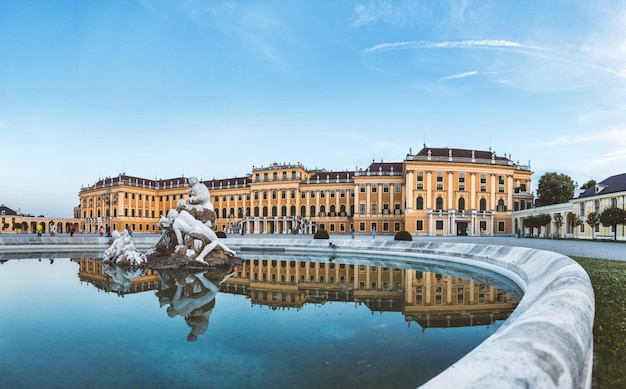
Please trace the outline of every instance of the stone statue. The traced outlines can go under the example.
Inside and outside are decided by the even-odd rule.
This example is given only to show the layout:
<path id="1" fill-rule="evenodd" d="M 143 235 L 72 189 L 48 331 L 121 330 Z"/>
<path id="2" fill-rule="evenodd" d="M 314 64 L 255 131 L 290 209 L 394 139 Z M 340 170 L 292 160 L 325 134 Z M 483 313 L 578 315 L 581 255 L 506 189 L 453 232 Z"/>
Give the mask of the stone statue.
<path id="1" fill-rule="evenodd" d="M 160 239 L 153 247 L 148 254 L 148 260 L 154 264 L 148 267 L 164 269 L 188 268 L 193 267 L 193 263 L 214 266 L 228 265 L 232 267 L 234 263 L 228 258 L 233 258 L 237 254 L 221 242 L 217 235 L 213 230 L 214 223 L 216 216 L 208 188 L 195 177 L 189 177 L 189 183 L 191 187 L 188 194 L 194 194 L 186 200 L 179 199 L 176 209 L 169 210 L 166 217 L 161 216 L 158 225 L 162 232 Z"/>
<path id="2" fill-rule="evenodd" d="M 140 266 L 144 266 L 146 262 L 146 256 L 135 249 L 134 245 L 130 236 L 125 229 L 122 233 L 115 231 L 112 233 L 113 241 L 110 247 L 103 253 L 103 262 L 111 262 L 120 265 L 131 266 L 135 267 Z"/>
<path id="3" fill-rule="evenodd" d="M 193 257 L 196 261 L 207 264 L 204 259 L 208 253 L 218 246 L 222 248 L 225 253 L 235 256 L 235 252 L 229 249 L 227 246 L 220 242 L 214 231 L 205 224 L 193 217 L 190 213 L 183 209 L 179 212 L 171 209 L 168 213 L 168 219 L 171 215 L 173 222 L 172 227 L 177 239 L 177 244 L 175 251 L 179 254 L 181 249 L 186 249 L 185 255 Z M 188 247 L 182 235 L 184 234 L 193 239 L 193 247 Z M 195 251 L 195 255 L 190 251 Z"/>
<path id="4" fill-rule="evenodd" d="M 205 223 L 207 222 L 214 223 L 216 218 L 215 210 L 210 198 L 210 193 L 206 185 L 199 181 L 197 177 L 192 176 L 188 180 L 190 187 L 188 194 L 194 194 L 187 199 L 186 206 L 187 211 L 193 215 L 193 217 Z M 179 202 L 179 208 L 180 206 L 180 200 Z M 210 228 L 213 225 L 209 225 Z"/>

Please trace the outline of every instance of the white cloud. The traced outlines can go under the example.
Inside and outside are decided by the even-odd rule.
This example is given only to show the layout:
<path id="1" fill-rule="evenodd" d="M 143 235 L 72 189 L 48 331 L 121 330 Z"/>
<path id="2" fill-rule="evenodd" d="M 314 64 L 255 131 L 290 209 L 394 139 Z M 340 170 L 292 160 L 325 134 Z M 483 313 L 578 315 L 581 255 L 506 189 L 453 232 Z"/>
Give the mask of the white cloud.
<path id="1" fill-rule="evenodd" d="M 449 76 L 441 77 L 440 80 L 444 80 L 457 79 L 473 76 L 481 74 L 477 71 L 470 71 L 468 72 L 457 74 L 451 75 Z"/>
<path id="2" fill-rule="evenodd" d="M 419 49 L 442 48 L 480 48 L 503 49 L 524 49 L 538 51 L 547 51 L 547 49 L 541 47 L 521 44 L 521 43 L 505 40 L 484 39 L 486 40 L 441 41 L 443 42 L 416 41 L 411 41 L 384 43 L 370 47 L 362 51 L 365 54 L 374 53 L 374 52 L 395 50 L 402 49 Z"/>

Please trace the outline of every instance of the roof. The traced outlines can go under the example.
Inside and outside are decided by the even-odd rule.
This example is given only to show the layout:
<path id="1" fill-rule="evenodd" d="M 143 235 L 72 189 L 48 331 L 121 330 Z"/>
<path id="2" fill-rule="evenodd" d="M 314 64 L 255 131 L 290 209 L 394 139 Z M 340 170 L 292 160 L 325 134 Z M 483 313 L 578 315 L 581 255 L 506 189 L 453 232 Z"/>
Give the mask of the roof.
<path id="1" fill-rule="evenodd" d="M 578 198 L 582 198 L 603 195 L 614 193 L 622 192 L 626 192 L 626 173 L 619 174 L 609 177 L 593 186 L 585 190 Z"/>
<path id="2" fill-rule="evenodd" d="M 17 214 L 15 211 L 7 207 L 3 204 L 0 204 L 0 214 L 3 215 L 7 215 L 16 216 Z"/>
<path id="3" fill-rule="evenodd" d="M 446 148 L 436 148 L 424 147 L 415 155 L 425 157 L 429 156 L 436 157 L 457 157 L 464 158 L 487 159 L 494 159 L 500 161 L 508 161 L 509 159 L 505 157 L 500 157 L 496 156 L 495 152 L 490 151 L 472 150 L 468 149 Z"/>

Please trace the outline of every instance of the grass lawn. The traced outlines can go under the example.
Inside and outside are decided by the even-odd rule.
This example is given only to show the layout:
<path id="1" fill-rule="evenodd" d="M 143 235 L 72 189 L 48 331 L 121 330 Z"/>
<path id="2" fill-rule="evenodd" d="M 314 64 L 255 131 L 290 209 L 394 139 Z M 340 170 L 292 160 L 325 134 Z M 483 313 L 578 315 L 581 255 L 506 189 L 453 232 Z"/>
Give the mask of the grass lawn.
<path id="1" fill-rule="evenodd" d="M 587 272 L 591 280 L 595 295 L 595 317 L 593 331 L 594 343 L 593 388 L 626 388 L 626 262 L 610 260 L 577 257 L 573 257 Z"/>

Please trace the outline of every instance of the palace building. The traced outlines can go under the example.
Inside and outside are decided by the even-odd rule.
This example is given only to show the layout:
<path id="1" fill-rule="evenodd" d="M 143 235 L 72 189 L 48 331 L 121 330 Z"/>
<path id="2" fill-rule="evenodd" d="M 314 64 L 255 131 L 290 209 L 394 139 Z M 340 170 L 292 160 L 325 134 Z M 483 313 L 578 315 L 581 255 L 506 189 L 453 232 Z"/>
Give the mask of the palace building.
<path id="1" fill-rule="evenodd" d="M 324 169 L 308 169 L 301 164 L 275 163 L 265 167 L 254 167 L 247 176 L 201 181 L 208 187 L 217 216 L 215 229 L 229 233 L 264 234 L 312 233 L 322 228 L 333 234 L 350 233 L 352 228 L 357 233 L 393 233 L 403 230 L 420 235 L 486 235 L 513 234 L 512 211 L 529 208 L 533 201 L 530 186 L 532 173 L 530 168 L 489 151 L 425 147 L 416 154 L 409 153 L 401 162 L 374 162 L 365 169 L 350 171 L 328 171 Z M 121 174 L 116 177 L 105 178 L 79 191 L 80 203 L 75 212 L 83 232 L 92 233 L 109 224 L 113 230 L 120 230 L 128 226 L 135 232 L 158 232 L 157 222 L 182 199 L 189 198 L 189 188 L 187 177 L 154 180 Z"/>

